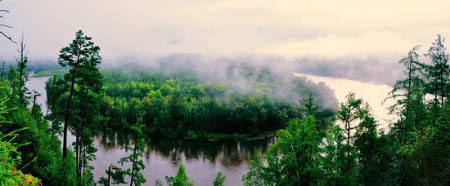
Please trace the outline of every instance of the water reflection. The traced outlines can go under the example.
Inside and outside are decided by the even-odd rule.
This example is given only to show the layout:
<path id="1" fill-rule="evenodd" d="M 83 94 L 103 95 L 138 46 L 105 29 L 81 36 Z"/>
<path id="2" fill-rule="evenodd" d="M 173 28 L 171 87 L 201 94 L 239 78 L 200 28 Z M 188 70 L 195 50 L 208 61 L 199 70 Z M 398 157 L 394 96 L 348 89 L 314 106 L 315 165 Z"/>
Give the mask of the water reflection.
<path id="1" fill-rule="evenodd" d="M 146 185 L 152 185 L 156 179 L 164 180 L 165 176 L 172 176 L 176 174 L 180 162 L 185 163 L 188 176 L 195 181 L 196 185 L 212 185 L 217 172 L 221 171 L 226 177 L 225 185 L 242 185 L 241 179 L 248 169 L 248 162 L 254 151 L 264 153 L 273 140 L 269 139 L 241 142 L 218 142 L 198 141 L 184 140 L 169 138 L 149 138 L 147 148 L 145 153 L 144 162 L 146 167 L 143 173 L 147 180 Z M 101 177 L 105 175 L 105 171 L 110 164 L 115 164 L 123 156 L 129 155 L 123 148 L 125 145 L 129 144 L 132 138 L 129 133 L 122 131 L 117 132 L 103 131 L 95 138 L 94 143 L 98 151 L 95 153 L 96 159 L 89 164 L 94 167 L 94 175 L 97 180 Z M 49 77 L 42 78 L 31 78 L 27 83 L 27 87 L 31 90 L 37 90 L 42 96 L 38 97 L 38 102 L 45 114 L 47 109 L 46 104 L 45 84 Z M 74 136 L 69 135 L 68 140 L 70 145 L 74 140 Z"/>
<path id="2" fill-rule="evenodd" d="M 206 160 L 214 166 L 218 160 L 221 164 L 221 165 L 227 168 L 239 167 L 243 164 L 248 162 L 254 152 L 265 153 L 269 146 L 273 141 L 273 139 L 264 139 L 240 142 L 228 141 L 224 142 L 204 141 L 185 140 L 173 138 L 157 137 L 151 137 L 147 139 L 147 148 L 145 153 L 146 159 L 149 159 L 151 152 L 166 159 L 170 160 L 173 165 L 177 166 L 182 157 L 186 160 Z M 106 151 L 119 148 L 123 148 L 127 145 L 131 144 L 133 137 L 129 133 L 120 131 L 115 133 L 107 132 L 103 132 L 96 138 L 99 140 L 100 144 L 99 148 Z"/>
<path id="3" fill-rule="evenodd" d="M 210 185 L 214 179 L 216 171 L 221 171 L 227 176 L 227 182 L 234 185 L 240 184 L 241 176 L 247 171 L 248 161 L 251 159 L 253 152 L 257 152 L 262 153 L 266 152 L 273 139 L 268 139 L 240 142 L 235 142 L 231 141 L 225 142 L 200 141 L 186 140 L 171 138 L 152 137 L 147 139 L 147 148 L 144 154 L 145 163 L 147 168 L 144 175 L 149 175 L 154 176 L 158 179 L 164 179 L 164 177 L 155 166 L 165 162 L 170 164 L 161 167 L 172 170 L 168 175 L 174 175 L 181 161 L 185 164 L 188 170 L 195 170 L 189 173 L 198 185 Z M 103 132 L 96 137 L 98 152 L 96 153 L 97 157 L 105 157 L 113 151 L 117 159 L 128 154 L 124 149 L 125 146 L 131 144 L 134 137 L 129 133 L 121 131 L 117 132 Z M 93 161 L 94 168 L 101 168 L 102 161 Z M 207 176 L 203 173 L 212 169 L 216 170 L 211 172 L 211 176 Z M 154 182 L 154 179 L 149 179 L 150 183 Z M 119 151 L 116 149 L 122 149 Z"/>

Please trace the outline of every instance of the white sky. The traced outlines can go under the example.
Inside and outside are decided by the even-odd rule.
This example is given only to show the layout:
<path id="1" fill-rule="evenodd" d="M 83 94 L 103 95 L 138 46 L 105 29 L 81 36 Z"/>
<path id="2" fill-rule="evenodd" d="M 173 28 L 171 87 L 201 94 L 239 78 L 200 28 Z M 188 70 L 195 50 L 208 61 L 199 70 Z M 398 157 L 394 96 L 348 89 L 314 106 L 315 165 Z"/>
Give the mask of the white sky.
<path id="1" fill-rule="evenodd" d="M 17 39 L 24 29 L 30 57 L 35 58 L 49 58 L 56 59 L 60 48 L 67 45 L 73 38 L 76 31 L 82 28 L 102 49 L 102 55 L 107 59 L 125 56 L 146 56 L 165 55 L 173 53 L 191 53 L 203 55 L 263 55 L 335 57 L 352 56 L 376 56 L 403 55 L 415 45 L 428 45 L 435 39 L 437 32 L 446 37 L 450 36 L 450 0 L 378 0 L 374 1 L 358 0 L 227 0 L 56 0 L 3 0 L 0 4 L 0 8 L 10 9 L 11 13 L 7 14 L 0 21 L 15 27 L 6 31 Z M 1 38 L 0 43 L 0 58 L 11 59 L 16 55 L 15 50 L 16 46 Z"/>

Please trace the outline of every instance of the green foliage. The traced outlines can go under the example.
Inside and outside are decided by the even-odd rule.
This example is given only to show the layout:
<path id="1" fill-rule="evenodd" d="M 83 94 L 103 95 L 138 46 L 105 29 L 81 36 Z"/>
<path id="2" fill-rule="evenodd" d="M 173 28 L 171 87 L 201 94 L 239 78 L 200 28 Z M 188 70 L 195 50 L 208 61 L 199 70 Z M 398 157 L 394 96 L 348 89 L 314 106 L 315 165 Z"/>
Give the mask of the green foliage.
<path id="1" fill-rule="evenodd" d="M 404 79 L 398 80 L 388 98 L 395 98 L 395 104 L 390 107 L 392 113 L 400 118 L 392 124 L 387 133 L 377 130 L 377 122 L 370 112 L 370 107 L 352 93 L 347 96 L 347 101 L 343 103 L 337 113 L 336 122 L 328 124 L 325 135 L 318 135 L 318 131 L 312 129 L 312 123 L 317 123 L 310 119 L 303 120 L 300 125 L 298 120 L 291 121 L 286 130 L 279 131 L 277 141 L 263 159 L 255 158 L 250 162 L 249 171 L 243 178 L 244 185 L 409 185 L 449 185 L 450 165 L 450 103 L 448 99 L 449 76 L 448 55 L 443 44 L 443 40 L 439 35 L 426 56 L 430 58 L 430 63 L 421 62 L 417 51 L 417 47 L 411 50 L 406 57 L 399 61 L 406 67 Z M 313 107 L 307 105 L 312 101 L 306 100 L 303 107 L 303 112 L 309 114 Z M 435 99 L 429 100 L 426 95 L 432 95 Z"/>
<path id="2" fill-rule="evenodd" d="M 67 137 L 68 129 L 70 126 L 75 136 L 74 149 L 75 147 L 76 169 L 79 184 L 88 185 L 95 184 L 92 174 L 93 167 L 89 166 L 89 162 L 95 159 L 94 154 L 96 150 L 93 144 L 93 138 L 103 119 L 99 112 L 99 106 L 101 105 L 102 83 L 102 78 L 97 65 L 101 63 L 101 58 L 99 54 L 100 48 L 92 42 L 92 38 L 87 36 L 80 30 L 76 34 L 75 39 L 68 46 L 61 49 L 58 62 L 61 66 L 69 69 L 62 79 L 60 76 L 54 76 L 46 86 L 49 109 L 51 113 L 48 117 L 52 122 L 51 135 L 55 136 L 60 133 L 59 125 L 63 122 L 63 159 L 67 158 Z"/>
<path id="3" fill-rule="evenodd" d="M 335 124 L 331 124 L 328 129 L 328 131 L 325 139 L 325 143 L 323 149 L 323 158 L 321 162 L 321 166 L 323 170 L 323 178 L 321 183 L 325 185 L 344 185 L 348 183 L 349 177 L 346 176 L 344 171 L 347 165 L 346 162 L 346 150 L 344 144 L 345 136 L 344 138 L 344 133 L 342 128 Z"/>
<path id="4" fill-rule="evenodd" d="M 244 186 L 276 185 L 450 185 L 450 161 L 450 73 L 449 56 L 443 43 L 444 39 L 439 35 L 425 56 L 430 62 L 422 62 L 416 46 L 399 62 L 405 66 L 405 79 L 398 80 L 389 96 L 397 101 L 389 109 L 400 118 L 393 123 L 387 133 L 377 130 L 377 122 L 372 115 L 368 105 L 351 93 L 337 111 L 336 120 L 331 120 L 332 110 L 323 110 L 315 104 L 327 102 L 325 96 L 319 92 L 324 89 L 303 79 L 293 80 L 294 95 L 303 99 L 302 105 L 290 103 L 285 99 L 277 99 L 279 91 L 277 85 L 281 80 L 273 75 L 270 69 L 243 63 L 237 67 L 232 66 L 227 76 L 236 79 L 233 69 L 237 68 L 239 75 L 252 84 L 249 91 L 235 91 L 227 82 L 215 83 L 201 81 L 188 73 L 161 74 L 138 71 L 124 71 L 110 70 L 100 73 L 98 66 L 101 60 L 98 47 L 80 30 L 71 44 L 61 49 L 58 63 L 69 70 L 62 75 L 55 75 L 47 84 L 48 103 L 51 113 L 45 118 L 38 103 L 27 109 L 30 100 L 29 93 L 26 87 L 28 59 L 25 55 L 25 46 L 22 40 L 17 67 L 9 67 L 7 79 L 3 80 L 3 67 L 0 83 L 0 185 L 96 185 L 89 162 L 95 159 L 93 138 L 100 129 L 127 130 L 134 138 L 133 144 L 126 147 L 131 153 L 118 161 L 121 167 L 111 165 L 98 184 L 127 184 L 126 177 L 130 177 L 131 185 L 142 185 L 147 181 L 141 172 L 145 168 L 142 158 L 145 148 L 145 135 L 181 136 L 192 139 L 242 139 L 278 131 L 276 141 L 265 155 L 256 154 L 249 164 L 249 172 L 241 178 Z M 194 182 L 186 175 L 185 165 L 181 164 L 175 177 L 166 177 L 169 186 L 193 186 Z M 69 127 L 73 130 L 76 138 L 74 153 L 67 149 L 66 138 Z M 212 185 L 225 185 L 225 176 L 219 171 Z M 63 152 L 57 135 L 64 133 Z M 432 95 L 434 99 L 428 100 L 426 95 Z M 127 170 L 123 168 L 125 164 L 131 164 Z M 163 185 L 158 179 L 154 185 Z M 59 127 L 64 122 L 64 129 Z"/>
<path id="5" fill-rule="evenodd" d="M 127 156 L 122 157 L 117 163 L 118 163 L 122 166 L 127 163 L 131 163 L 131 168 L 125 169 L 121 168 L 111 165 L 107 171 L 106 169 L 107 178 L 103 177 L 100 179 L 99 183 L 105 185 L 116 184 L 126 184 L 125 177 L 128 176 L 130 177 L 130 185 L 134 185 L 138 186 L 142 185 L 147 181 L 141 171 L 145 170 L 145 166 L 142 159 L 141 159 L 145 150 L 145 145 L 146 145 L 144 136 L 142 132 L 142 117 L 144 113 L 140 113 L 140 115 L 137 123 L 129 128 L 134 136 L 134 143 L 133 147 L 125 146 L 126 152 L 131 150 L 131 154 Z"/>
<path id="6" fill-rule="evenodd" d="M 30 175 L 23 174 L 21 170 L 17 170 L 17 166 L 19 166 L 22 162 L 22 153 L 16 148 L 25 145 L 29 145 L 28 143 L 20 144 L 15 143 L 15 139 L 18 137 L 18 133 L 27 129 L 26 128 L 15 130 L 10 132 L 5 135 L 0 131 L 0 185 L 38 185 L 41 181 L 37 178 Z M 8 94 L 3 94 L 7 92 L 5 89 L 7 84 L 2 80 L 0 82 L 0 90 L 2 94 L 0 94 L 0 124 L 5 124 L 10 123 L 5 116 L 7 115 L 10 110 L 6 105 L 8 100 Z"/>
<path id="7" fill-rule="evenodd" d="M 343 124 L 347 123 L 349 130 L 343 130 L 339 125 L 333 124 L 329 124 L 325 135 L 321 135 L 320 128 L 315 127 L 318 122 L 311 114 L 302 120 L 296 119 L 289 121 L 287 129 L 281 130 L 277 132 L 277 140 L 269 150 L 265 156 L 265 160 L 261 160 L 258 155 L 250 162 L 249 171 L 243 178 L 244 185 L 357 185 L 361 184 L 374 185 L 385 183 L 383 179 L 385 178 L 382 170 L 389 168 L 389 160 L 384 150 L 385 143 L 383 138 L 378 136 L 376 122 L 371 114 L 367 105 L 362 105 L 362 100 L 354 98 L 354 94 L 350 94 L 347 101 L 338 112 L 338 118 L 344 119 Z M 348 136 L 350 130 L 356 131 Z"/>
<path id="8" fill-rule="evenodd" d="M 444 39 L 438 34 L 436 39 L 433 43 L 429 50 L 429 51 L 426 55 L 431 59 L 431 63 L 425 68 L 427 80 L 427 85 L 426 87 L 427 93 L 434 95 L 435 103 L 439 104 L 444 105 L 444 100 L 448 97 L 450 89 L 449 85 L 450 81 L 450 72 L 449 55 L 446 51 L 446 47 L 444 45 Z"/>
<path id="9" fill-rule="evenodd" d="M 283 128 L 288 120 L 299 117 L 301 111 L 297 105 L 282 99 L 274 99 L 268 95 L 259 93 L 249 94 L 238 92 L 222 84 L 201 81 L 187 74 L 173 76 L 139 71 L 131 73 L 126 71 L 107 70 L 103 71 L 104 78 L 104 104 L 101 108 L 105 114 L 108 121 L 107 126 L 116 130 L 126 128 L 137 121 L 136 112 L 146 111 L 144 118 L 145 129 L 143 132 L 147 135 L 158 135 L 196 139 L 243 139 L 264 134 L 269 134 L 278 129 Z M 321 118 L 330 118 L 334 113 L 328 114 L 322 110 L 317 110 L 317 116 Z"/>
<path id="10" fill-rule="evenodd" d="M 69 125 L 72 125 L 75 129 L 76 140 L 75 147 L 77 163 L 77 169 L 78 177 L 81 178 L 82 173 L 87 167 L 87 160 L 92 159 L 93 155 L 92 137 L 90 127 L 84 126 L 93 122 L 96 114 L 96 94 L 100 92 L 101 86 L 101 74 L 99 73 L 97 65 L 101 63 L 101 58 L 99 54 L 100 48 L 93 43 L 91 37 L 87 36 L 80 30 L 75 35 L 75 39 L 68 46 L 61 49 L 60 52 L 58 62 L 62 67 L 69 67 L 69 72 L 64 75 L 64 81 L 60 81 L 62 85 L 67 84 L 71 86 L 64 86 L 61 90 L 61 94 L 57 94 L 59 98 L 53 98 L 57 100 L 60 99 L 58 106 L 53 106 L 50 108 L 57 110 L 54 114 L 61 114 L 64 116 L 63 141 L 63 159 L 67 158 L 67 134 Z"/>
<path id="11" fill-rule="evenodd" d="M 263 186 L 265 182 L 264 183 L 263 170 L 263 166 L 262 161 L 260 155 L 259 155 L 255 153 L 252 159 L 249 163 L 249 170 L 247 174 L 242 177 L 242 181 L 244 186 Z"/>
<path id="12" fill-rule="evenodd" d="M 295 185 L 299 184 L 304 185 L 309 185 L 319 183 L 321 171 L 319 168 L 320 160 L 320 146 L 322 143 L 321 138 L 315 126 L 315 119 L 311 116 L 309 116 L 302 120 L 295 119 L 288 122 L 288 128 L 277 132 L 278 139 L 275 143 L 269 150 L 266 155 L 267 166 L 257 162 L 251 166 L 252 174 L 254 175 L 247 175 L 244 179 L 244 183 L 247 185 L 255 184 L 274 185 Z M 257 176 L 253 174 L 262 174 Z"/>
<path id="13" fill-rule="evenodd" d="M 225 184 L 225 176 L 219 171 L 217 174 L 217 175 L 213 183 L 213 186 L 224 186 Z"/>
<path id="14" fill-rule="evenodd" d="M 185 166 L 182 164 L 181 163 L 177 173 L 175 177 L 166 177 L 167 182 L 169 186 L 195 186 L 194 182 L 191 180 L 189 178 L 186 174 Z"/>
<path id="15" fill-rule="evenodd" d="M 156 179 L 155 184 L 154 186 L 163 186 L 162 181 L 161 180 L 157 180 Z"/>
<path id="16" fill-rule="evenodd" d="M 16 166 L 21 163 L 21 154 L 14 145 L 10 141 L 12 140 L 5 141 L 4 137 L 13 134 L 11 133 L 3 136 L 0 132 L 0 185 L 29 185 L 31 186 L 38 185 L 41 183 L 40 179 L 34 177 L 28 174 L 23 174 L 22 171 L 16 169 Z"/>
<path id="17" fill-rule="evenodd" d="M 34 104 L 30 110 L 26 105 L 30 102 L 27 89 L 24 84 L 28 79 L 27 67 L 28 59 L 25 55 L 25 45 L 21 42 L 20 56 L 17 61 L 17 68 L 10 66 L 7 80 L 0 80 L 0 133 L 9 133 L 15 131 L 14 144 L 21 144 L 14 147 L 17 149 L 9 149 L 9 151 L 17 161 L 15 161 L 14 167 L 11 171 L 16 170 L 15 172 L 22 174 L 23 171 L 25 177 L 32 178 L 26 175 L 30 173 L 34 176 L 39 177 L 43 185 L 77 185 L 75 174 L 75 163 L 73 155 L 69 153 L 69 155 L 66 161 L 62 161 L 61 156 L 60 141 L 56 136 L 48 135 L 49 127 L 49 123 L 43 116 L 41 112 L 40 105 Z M 27 130 L 19 130 L 25 128 Z"/>

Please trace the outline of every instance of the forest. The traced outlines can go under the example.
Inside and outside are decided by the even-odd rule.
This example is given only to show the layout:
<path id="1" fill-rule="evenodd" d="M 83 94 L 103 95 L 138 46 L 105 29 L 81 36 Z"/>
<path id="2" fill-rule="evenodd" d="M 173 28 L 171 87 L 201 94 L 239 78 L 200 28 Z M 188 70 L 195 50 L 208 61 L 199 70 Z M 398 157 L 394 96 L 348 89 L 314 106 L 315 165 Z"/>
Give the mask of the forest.
<path id="1" fill-rule="evenodd" d="M 394 104 L 389 106 L 390 114 L 397 117 L 385 128 L 381 127 L 368 103 L 350 91 L 344 102 L 338 103 L 333 91 L 322 83 L 316 83 L 304 77 L 294 76 L 298 69 L 287 63 L 284 67 L 266 62 L 253 63 L 247 58 L 229 59 L 214 61 L 189 55 L 169 56 L 157 60 L 158 64 L 147 65 L 136 63 L 123 64 L 115 67 L 103 66 L 102 49 L 94 40 L 81 30 L 77 31 L 74 38 L 58 51 L 57 62 L 30 63 L 27 45 L 23 34 L 19 42 L 1 30 L 11 26 L 0 23 L 0 36 L 19 47 L 15 62 L 2 63 L 0 71 L 0 186 L 21 185 L 39 186 L 148 185 L 190 186 L 201 185 L 198 180 L 192 179 L 186 165 L 180 160 L 183 155 L 187 164 L 190 157 L 199 158 L 200 151 L 186 147 L 189 143 L 200 142 L 214 147 L 201 147 L 211 156 L 204 158 L 214 162 L 226 153 L 219 153 L 220 146 L 212 142 L 235 142 L 239 144 L 269 138 L 268 148 L 253 152 L 246 171 L 239 181 L 243 186 L 358 185 L 450 185 L 450 64 L 449 55 L 442 36 L 438 34 L 425 54 L 421 54 L 419 46 L 413 48 L 396 64 L 388 66 L 392 72 L 400 70 L 404 73 L 393 82 L 394 73 L 378 78 L 380 82 L 393 84 L 392 89 L 386 100 L 394 100 Z M 345 64 L 353 67 L 325 62 L 314 65 L 307 61 L 300 61 L 303 71 L 341 77 L 367 80 L 380 75 L 377 71 L 368 71 L 363 62 Z M 175 174 L 152 180 L 144 172 L 149 169 L 148 164 L 149 149 L 161 148 L 149 141 L 163 141 L 169 150 L 161 153 L 173 154 L 177 170 Z M 116 162 L 110 162 L 100 176 L 93 174 L 96 170 L 93 161 L 107 157 L 96 157 L 96 152 L 101 148 L 96 139 L 124 135 L 128 140 L 119 142 L 120 148 L 126 150 Z M 37 101 L 41 94 L 26 87 L 32 77 L 48 77 L 45 86 L 47 112 L 43 110 L 44 106 Z M 213 171 L 215 176 L 208 185 L 221 186 L 227 185 L 227 176 L 217 169 L 200 170 L 204 173 Z M 241 149 L 238 145 L 238 150 L 228 153 L 237 157 L 238 162 L 246 161 L 235 153 Z M 178 146 L 187 153 L 172 152 Z M 337 71 L 360 71 L 352 74 Z M 0 8 L 0 13 L 10 12 Z"/>
<path id="2" fill-rule="evenodd" d="M 255 79 L 253 89 L 242 92 L 224 83 L 203 81 L 191 73 L 184 72 L 164 73 L 148 72 L 136 69 L 100 69 L 97 65 L 101 62 L 100 49 L 80 30 L 71 44 L 61 50 L 59 64 L 69 70 L 66 74 L 53 76 L 46 85 L 49 114 L 44 116 L 39 105 L 35 103 L 37 92 L 30 92 L 24 84 L 28 79 L 27 67 L 28 57 L 21 55 L 15 67 L 11 66 L 6 75 L 1 77 L 1 162 L 1 184 L 62 185 L 89 185 L 102 184 L 107 185 L 128 183 L 138 185 L 145 184 L 145 178 L 141 172 L 144 168 L 142 161 L 146 137 L 158 135 L 191 139 L 224 139 L 243 140 L 250 137 L 276 131 L 276 140 L 265 154 L 255 154 L 249 166 L 249 172 L 241 179 L 244 185 L 445 185 L 449 182 L 449 139 L 450 104 L 447 100 L 450 91 L 448 54 L 439 35 L 425 56 L 429 61 L 422 61 L 415 47 L 400 62 L 404 67 L 404 79 L 398 80 L 388 99 L 396 99 L 396 104 L 391 106 L 391 112 L 400 118 L 386 130 L 380 130 L 368 104 L 351 93 L 336 111 L 319 106 L 314 99 L 320 99 L 319 88 L 305 79 L 295 78 L 297 94 L 307 94 L 296 103 L 288 99 L 275 99 L 270 96 L 277 88 L 269 81 L 275 81 L 268 70 L 258 72 L 258 68 L 246 68 L 247 79 Z M 132 153 L 108 169 L 99 181 L 94 180 L 89 163 L 94 157 L 93 137 L 101 131 L 120 131 L 130 131 L 134 139 L 127 147 Z M 196 182 L 186 176 L 185 168 L 181 165 L 176 177 L 167 177 L 168 185 L 192 185 Z M 76 139 L 73 151 L 67 144 L 67 132 L 72 132 Z M 223 184 L 224 176 L 219 171 L 216 184 Z M 132 168 L 124 168 L 123 164 L 130 164 Z M 58 136 L 62 136 L 63 149 Z M 22 50 L 26 47 L 22 41 Z"/>

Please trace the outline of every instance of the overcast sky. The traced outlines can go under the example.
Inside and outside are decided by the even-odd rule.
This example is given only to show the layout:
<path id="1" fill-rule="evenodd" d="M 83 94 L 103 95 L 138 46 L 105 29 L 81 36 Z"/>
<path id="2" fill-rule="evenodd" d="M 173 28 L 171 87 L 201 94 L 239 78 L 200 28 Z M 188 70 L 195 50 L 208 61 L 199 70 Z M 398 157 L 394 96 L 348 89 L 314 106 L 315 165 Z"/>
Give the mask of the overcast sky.
<path id="1" fill-rule="evenodd" d="M 124 0 L 3 0 L 0 4 L 0 8 L 11 10 L 0 21 L 15 28 L 5 30 L 17 40 L 24 29 L 30 57 L 35 58 L 49 58 L 56 59 L 60 48 L 67 45 L 73 38 L 76 31 L 82 28 L 102 49 L 102 54 L 106 60 L 126 56 L 156 56 L 177 53 L 189 53 L 203 55 L 264 55 L 337 57 L 384 56 L 404 54 L 415 45 L 420 44 L 427 47 L 439 32 L 445 37 L 450 36 L 450 0 L 435 1 L 431 0 L 374 0 L 370 1 L 358 0 L 312 0 L 308 1 L 298 0 L 289 1 L 284 0 Z M 2 38 L 0 42 L 0 57 L 4 59 L 13 59 L 16 46 Z"/>

